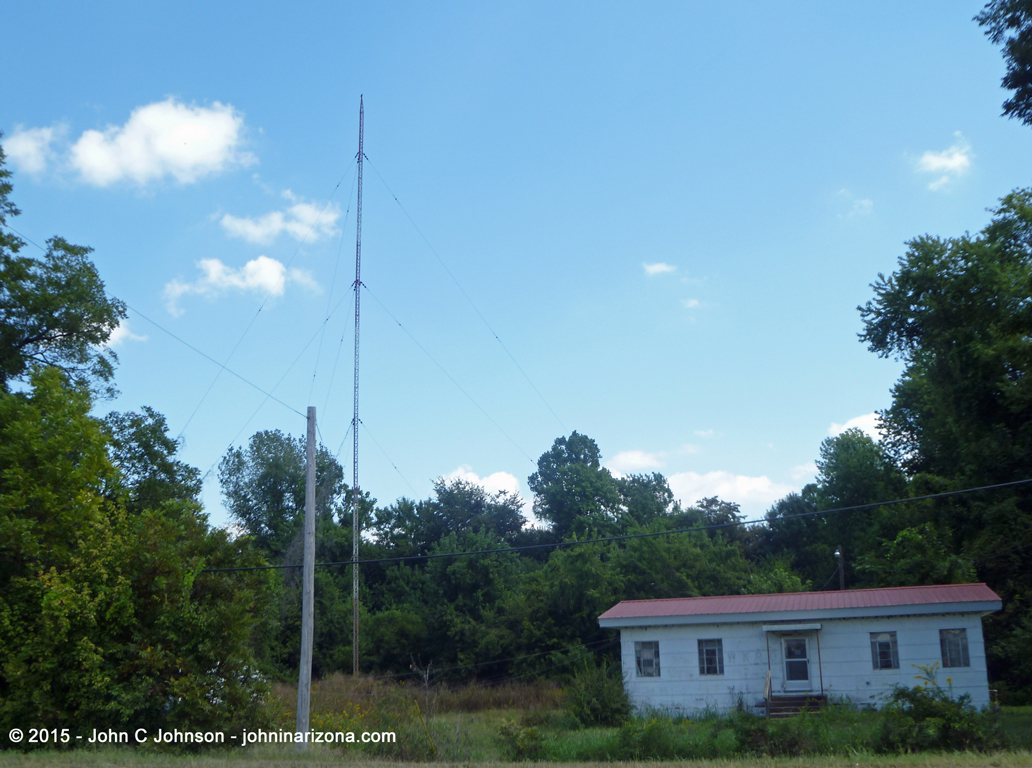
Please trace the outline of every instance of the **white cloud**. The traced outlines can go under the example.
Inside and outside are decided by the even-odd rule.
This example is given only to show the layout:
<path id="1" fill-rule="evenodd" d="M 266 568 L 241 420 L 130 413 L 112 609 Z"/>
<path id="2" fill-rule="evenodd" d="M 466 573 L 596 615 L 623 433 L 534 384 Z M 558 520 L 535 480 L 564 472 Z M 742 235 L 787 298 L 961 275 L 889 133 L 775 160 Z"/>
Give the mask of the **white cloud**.
<path id="1" fill-rule="evenodd" d="M 834 422 L 829 426 L 828 433 L 830 437 L 835 437 L 841 434 L 848 429 L 853 428 L 859 428 L 874 440 L 877 441 L 881 439 L 881 434 L 877 426 L 877 413 L 869 413 L 851 419 L 843 424 L 839 424 Z"/>
<path id="2" fill-rule="evenodd" d="M 15 131 L 3 141 L 4 150 L 12 162 L 22 171 L 35 175 L 45 172 L 48 162 L 55 156 L 50 144 L 65 130 L 62 126 L 24 129 L 17 125 Z"/>
<path id="3" fill-rule="evenodd" d="M 713 429 L 709 429 L 707 430 L 695 430 L 694 433 L 697 436 L 705 438 L 709 438 L 713 437 L 715 433 Z"/>
<path id="4" fill-rule="evenodd" d="M 107 347 L 114 347 L 119 346 L 127 341 L 146 341 L 148 337 L 144 335 L 143 336 L 132 333 L 127 322 L 122 321 L 111 333 L 106 344 Z"/>
<path id="5" fill-rule="evenodd" d="M 972 153 L 970 145 L 960 132 L 955 132 L 956 141 L 952 146 L 941 152 L 926 151 L 915 163 L 916 170 L 920 173 L 935 175 L 937 177 L 929 183 L 928 188 L 934 191 L 938 191 L 946 186 L 952 181 L 966 173 L 971 165 Z"/>
<path id="6" fill-rule="evenodd" d="M 496 472 L 482 478 L 475 473 L 470 465 L 462 465 L 441 478 L 447 482 L 461 480 L 482 487 L 487 493 L 492 495 L 500 492 L 517 493 L 522 501 L 522 513 L 531 527 L 540 527 L 540 522 L 534 514 L 532 504 L 524 497 L 520 490 L 519 482 L 515 476 L 510 473 L 502 471 Z"/>
<path id="7" fill-rule="evenodd" d="M 192 283 L 184 283 L 175 279 L 166 284 L 164 291 L 168 311 L 175 316 L 182 314 L 177 302 L 182 295 L 197 294 L 213 298 L 229 290 L 252 291 L 278 297 L 284 293 L 287 283 L 296 283 L 311 290 L 318 290 L 317 284 L 309 273 L 298 269 L 287 270 L 283 264 L 275 259 L 262 255 L 238 269 L 229 268 L 218 259 L 203 259 L 196 263 L 203 275 Z"/>
<path id="8" fill-rule="evenodd" d="M 700 453 L 701 449 L 698 445 L 687 443 L 683 443 L 680 448 L 680 453 L 692 454 L 696 454 Z"/>
<path id="9" fill-rule="evenodd" d="M 257 244 L 269 244 L 284 231 L 298 241 L 309 239 L 316 240 L 336 234 L 335 224 L 342 214 L 338 206 L 332 203 L 321 206 L 299 199 L 288 190 L 283 193 L 284 197 L 294 203 L 282 211 L 273 211 L 258 217 L 237 217 L 226 213 L 219 222 L 229 235 Z"/>
<path id="10" fill-rule="evenodd" d="M 252 154 L 242 151 L 243 116 L 233 107 L 216 102 L 210 107 L 191 106 L 176 102 L 172 97 L 134 109 L 124 126 L 110 126 L 103 131 L 86 130 L 70 149 L 70 164 L 86 183 L 103 186 L 126 180 L 141 184 L 170 176 L 182 183 L 188 183 L 235 165 L 249 165 L 256 161 Z"/>
<path id="11" fill-rule="evenodd" d="M 815 479 L 818 469 L 814 461 L 791 468 L 790 475 L 794 481 L 798 482 Z"/>
<path id="12" fill-rule="evenodd" d="M 676 266 L 670 265 L 662 262 L 654 263 L 647 263 L 643 262 L 643 267 L 647 276 L 653 276 L 659 274 L 673 272 L 677 270 Z"/>
<path id="13" fill-rule="evenodd" d="M 848 189 L 840 189 L 838 195 L 846 200 L 851 206 L 850 210 L 845 213 L 838 214 L 838 218 L 856 218 L 870 215 L 873 211 L 873 201 L 869 199 L 857 199 Z"/>
<path id="14" fill-rule="evenodd" d="M 620 451 L 604 465 L 618 475 L 663 467 L 662 453 L 650 453 L 638 450 Z"/>
<path id="15" fill-rule="evenodd" d="M 689 309 L 694 309 L 699 307 L 702 305 L 698 299 L 691 298 L 693 299 L 689 299 L 681 300 L 684 306 Z"/>
<path id="16" fill-rule="evenodd" d="M 675 496 L 683 505 L 690 506 L 700 499 L 716 496 L 722 500 L 739 504 L 743 513 L 750 519 L 758 519 L 775 502 L 798 489 L 789 485 L 775 482 L 766 476 L 754 477 L 738 475 L 725 471 L 712 471 L 704 474 L 693 472 L 676 473 L 668 477 L 668 482 Z"/>

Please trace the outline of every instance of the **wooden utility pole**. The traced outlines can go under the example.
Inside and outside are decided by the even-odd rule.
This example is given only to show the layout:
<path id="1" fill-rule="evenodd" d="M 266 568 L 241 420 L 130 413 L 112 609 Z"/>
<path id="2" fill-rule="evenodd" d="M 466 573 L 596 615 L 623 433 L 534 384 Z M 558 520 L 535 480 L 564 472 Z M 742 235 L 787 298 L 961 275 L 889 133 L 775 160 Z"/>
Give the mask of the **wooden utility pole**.
<path id="1" fill-rule="evenodd" d="M 845 559 L 843 550 L 840 544 L 834 555 L 838 558 L 838 565 L 839 587 L 840 591 L 845 591 L 846 588 L 845 583 Z"/>
<path id="2" fill-rule="evenodd" d="M 302 600 L 302 626 L 296 726 L 296 733 L 307 733 L 309 729 L 311 674 L 314 630 L 314 584 L 315 528 L 316 460 L 316 408 L 309 405 L 307 414 L 306 469 Z M 303 741 L 298 744 L 300 751 L 306 751 L 307 742 Z"/>

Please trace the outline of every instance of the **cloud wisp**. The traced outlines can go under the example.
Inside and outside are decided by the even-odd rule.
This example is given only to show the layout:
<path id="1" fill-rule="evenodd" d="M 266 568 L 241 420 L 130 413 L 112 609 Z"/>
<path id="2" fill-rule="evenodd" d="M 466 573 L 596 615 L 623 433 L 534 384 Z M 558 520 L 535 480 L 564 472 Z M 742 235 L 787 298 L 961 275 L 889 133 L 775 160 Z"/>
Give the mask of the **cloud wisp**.
<path id="1" fill-rule="evenodd" d="M 841 189 L 838 194 L 839 197 L 844 199 L 851 207 L 847 212 L 838 214 L 838 218 L 843 219 L 849 219 L 866 217 L 871 215 L 874 208 L 874 204 L 872 200 L 864 198 L 856 198 L 848 189 Z"/>
<path id="2" fill-rule="evenodd" d="M 487 493 L 492 495 L 503 492 L 520 494 L 519 480 L 512 474 L 502 471 L 496 472 L 482 478 L 473 471 L 471 465 L 464 464 L 442 477 L 446 483 L 459 480 L 482 487 Z"/>
<path id="3" fill-rule="evenodd" d="M 21 126 L 16 126 L 14 132 L 4 140 L 4 149 L 7 156 L 19 170 L 35 176 L 43 174 L 56 155 L 51 145 L 67 130 L 62 126 L 55 126 L 25 129 Z"/>
<path id="4" fill-rule="evenodd" d="M 87 129 L 71 145 L 63 139 L 68 130 L 64 125 L 16 130 L 5 142 L 5 149 L 22 170 L 36 174 L 42 173 L 60 156 L 60 164 L 76 173 L 81 181 L 92 186 L 107 187 L 122 181 L 142 186 L 168 177 L 185 185 L 235 166 L 247 166 L 256 162 L 256 157 L 243 149 L 244 117 L 231 105 L 215 102 L 209 107 L 183 104 L 170 97 L 134 109 L 123 125 L 110 125 L 103 130 Z M 60 154 L 54 147 L 60 141 Z"/>
<path id="5" fill-rule="evenodd" d="M 882 435 L 877 425 L 878 414 L 874 412 L 851 418 L 843 424 L 832 422 L 829 427 L 828 434 L 831 437 L 836 437 L 851 428 L 859 428 L 876 442 L 880 440 Z"/>
<path id="6" fill-rule="evenodd" d="M 118 347 L 128 341 L 145 341 L 149 339 L 146 335 L 139 335 L 135 334 L 130 330 L 128 322 L 122 321 L 114 329 L 111 333 L 105 345 L 110 348 Z"/>
<path id="7" fill-rule="evenodd" d="M 673 474 L 668 477 L 670 487 L 678 501 L 684 506 L 690 506 L 702 499 L 716 496 L 722 500 L 739 504 L 742 510 L 749 518 L 756 519 L 778 500 L 799 489 L 789 485 L 773 481 L 766 476 L 754 477 L 734 474 L 730 472 L 718 470 L 705 473 L 687 472 Z"/>
<path id="8" fill-rule="evenodd" d="M 924 174 L 936 176 L 928 185 L 931 191 L 938 191 L 943 189 L 956 179 L 966 174 L 971 166 L 973 155 L 970 145 L 960 132 L 955 132 L 956 142 L 946 150 L 939 152 L 926 151 L 915 163 L 915 171 Z"/>
<path id="9" fill-rule="evenodd" d="M 278 260 L 262 255 L 238 269 L 227 267 L 220 259 L 202 259 L 196 263 L 202 274 L 196 281 L 184 283 L 175 278 L 165 285 L 164 294 L 167 309 L 174 317 L 183 314 L 178 302 L 185 295 L 193 294 L 215 298 L 229 291 L 254 292 L 274 297 L 283 295 L 288 283 L 295 283 L 315 292 L 319 288 L 309 272 L 294 268 L 288 269 Z"/>
<path id="10" fill-rule="evenodd" d="M 653 263 L 647 263 L 643 262 L 643 267 L 646 275 L 651 277 L 657 275 L 665 273 L 671 273 L 676 271 L 677 267 L 672 265 L 661 262 Z"/>
<path id="11" fill-rule="evenodd" d="M 286 233 L 299 242 L 307 240 L 314 241 L 337 234 L 336 224 L 341 215 L 340 206 L 330 203 L 320 206 L 297 197 L 288 189 L 282 194 L 291 204 L 284 210 L 270 212 L 258 217 L 239 217 L 226 213 L 218 221 L 228 235 L 256 244 L 263 245 L 271 243 L 281 234 Z"/>
<path id="12" fill-rule="evenodd" d="M 640 472 L 645 470 L 656 469 L 664 466 L 663 453 L 651 453 L 639 450 L 628 450 L 619 452 L 611 459 L 605 463 L 606 468 L 618 475 Z"/>

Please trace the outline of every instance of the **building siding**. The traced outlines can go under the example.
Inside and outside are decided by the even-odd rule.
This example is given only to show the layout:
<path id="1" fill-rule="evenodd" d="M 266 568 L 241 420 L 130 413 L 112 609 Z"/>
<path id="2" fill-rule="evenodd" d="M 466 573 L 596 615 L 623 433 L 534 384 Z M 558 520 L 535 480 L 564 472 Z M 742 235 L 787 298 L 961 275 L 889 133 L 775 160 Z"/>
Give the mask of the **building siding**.
<path id="1" fill-rule="evenodd" d="M 758 712 L 769 664 L 774 695 L 787 692 L 780 634 L 764 632 L 763 626 L 777 622 L 776 614 L 761 622 L 726 623 L 622 628 L 621 633 L 621 655 L 626 689 L 634 706 L 640 710 L 654 709 L 689 714 L 703 710 L 726 711 L 739 707 Z M 938 669 L 937 682 L 956 696 L 968 694 L 976 707 L 985 707 L 989 702 L 981 618 L 977 612 L 927 615 L 823 620 L 819 631 L 792 631 L 791 636 L 809 638 L 810 690 L 865 706 L 882 707 L 895 686 L 915 686 L 922 666 L 942 665 L 939 636 L 940 629 L 966 629 L 970 667 Z M 870 634 L 882 632 L 896 632 L 899 668 L 874 670 L 871 657 Z M 700 639 L 721 639 L 723 650 L 724 675 L 700 675 L 697 644 Z M 653 678 L 636 676 L 635 642 L 659 641 L 660 676 Z"/>

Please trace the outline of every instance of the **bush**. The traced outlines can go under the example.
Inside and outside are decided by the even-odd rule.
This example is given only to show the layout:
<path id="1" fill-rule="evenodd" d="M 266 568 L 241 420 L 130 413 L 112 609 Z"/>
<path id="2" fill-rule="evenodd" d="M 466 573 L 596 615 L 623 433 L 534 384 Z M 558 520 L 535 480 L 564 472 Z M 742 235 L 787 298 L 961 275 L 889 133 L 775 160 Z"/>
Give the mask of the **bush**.
<path id="1" fill-rule="evenodd" d="M 586 664 L 573 678 L 565 690 L 563 699 L 564 707 L 585 727 L 609 727 L 618 726 L 628 721 L 631 708 L 623 683 L 622 677 L 618 676 L 607 662 L 603 661 L 600 666 Z"/>
<path id="2" fill-rule="evenodd" d="M 514 721 L 504 720 L 499 730 L 501 744 L 506 757 L 511 760 L 535 760 L 542 757 L 544 746 L 542 737 L 534 727 L 524 726 Z"/>
<path id="3" fill-rule="evenodd" d="M 970 751 L 987 751 L 1003 747 L 1004 742 L 998 714 L 991 710 L 981 713 L 974 708 L 967 693 L 955 699 L 937 683 L 935 678 L 938 667 L 937 662 L 929 667 L 920 667 L 923 673 L 917 677 L 922 683 L 912 688 L 896 687 L 882 713 L 883 721 L 877 745 L 878 751 L 899 753 L 931 750 Z"/>
<path id="4" fill-rule="evenodd" d="M 648 720 L 634 720 L 625 724 L 620 730 L 617 739 L 616 750 L 618 759 L 639 761 L 644 760 L 671 760 L 684 756 L 684 749 L 680 747 L 680 731 L 670 719 L 654 717 Z"/>

